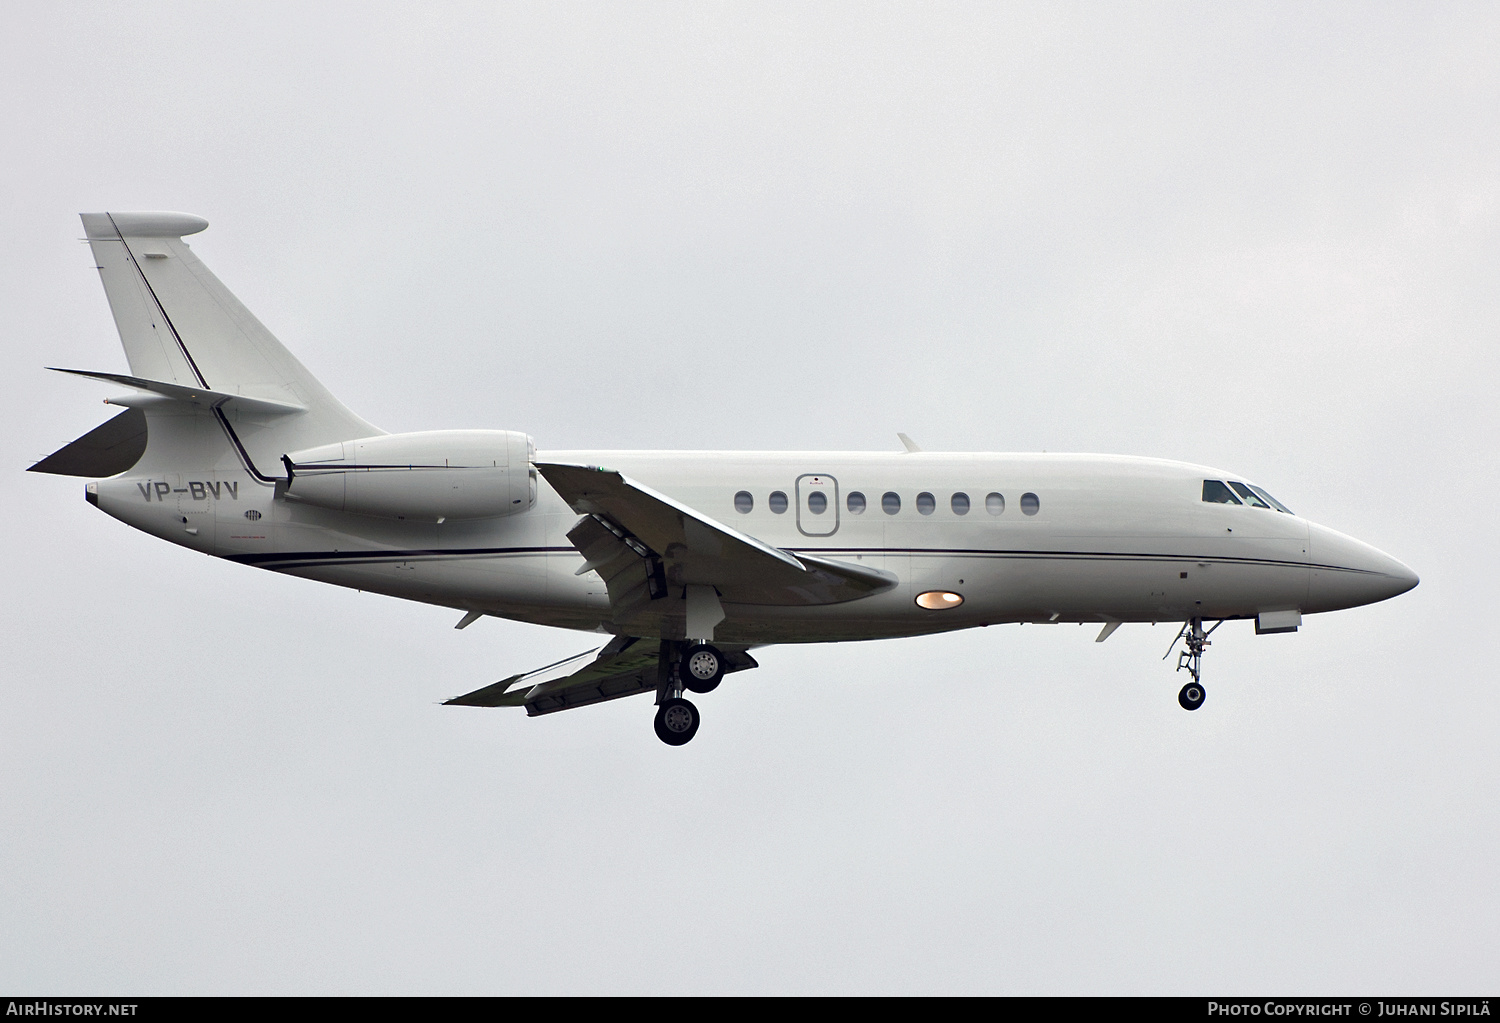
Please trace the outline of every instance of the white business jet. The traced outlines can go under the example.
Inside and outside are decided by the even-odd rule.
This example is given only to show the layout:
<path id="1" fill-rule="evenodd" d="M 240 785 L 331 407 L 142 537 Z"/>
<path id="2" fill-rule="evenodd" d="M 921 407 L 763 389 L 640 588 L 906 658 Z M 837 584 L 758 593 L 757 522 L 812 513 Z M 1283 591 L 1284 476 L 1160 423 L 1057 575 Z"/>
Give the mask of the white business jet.
<path id="1" fill-rule="evenodd" d="M 486 615 L 605 634 L 603 647 L 448 700 L 464 707 L 520 707 L 537 716 L 642 693 L 656 695 L 656 734 L 671 746 L 692 740 L 701 716 L 683 692 L 708 693 L 728 674 L 757 666 L 749 651 L 762 645 L 902 637 L 1004 623 L 1094 623 L 1101 643 L 1123 623 L 1181 622 L 1181 707 L 1195 711 L 1205 700 L 1200 670 L 1209 635 L 1226 620 L 1254 620 L 1256 633 L 1295 632 L 1303 616 L 1393 598 L 1419 582 L 1410 568 L 1369 545 L 1303 519 L 1242 474 L 1161 459 L 1077 454 L 926 453 L 902 434 L 902 453 L 797 452 L 561 451 L 541 454 L 521 431 L 457 430 L 387 434 L 355 415 L 326 390 L 207 269 L 181 238 L 206 229 L 207 221 L 184 213 L 84 213 L 82 219 L 129 362 L 130 374 L 63 370 L 119 385 L 125 412 L 31 467 L 36 471 L 88 477 L 86 500 L 131 526 L 186 547 L 256 567 L 454 608 L 463 627 Z"/>

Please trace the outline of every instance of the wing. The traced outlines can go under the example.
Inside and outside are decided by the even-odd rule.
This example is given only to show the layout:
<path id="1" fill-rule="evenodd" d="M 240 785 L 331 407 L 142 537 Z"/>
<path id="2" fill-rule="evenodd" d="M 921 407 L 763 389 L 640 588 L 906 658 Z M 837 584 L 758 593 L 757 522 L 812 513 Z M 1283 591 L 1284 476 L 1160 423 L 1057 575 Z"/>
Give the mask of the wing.
<path id="1" fill-rule="evenodd" d="M 630 637 L 617 637 L 602 649 L 586 652 L 531 672 L 513 676 L 473 692 L 445 701 L 445 705 L 493 707 L 502 706 L 524 706 L 530 716 L 534 716 L 657 690 L 661 672 L 668 669 L 661 662 L 661 644 L 659 640 Z M 756 663 L 745 651 L 724 651 L 726 673 L 756 667 Z"/>
<path id="2" fill-rule="evenodd" d="M 896 576 L 879 569 L 786 552 L 731 528 L 609 469 L 557 463 L 539 463 L 536 467 L 573 510 L 585 516 L 567 535 L 586 560 L 579 572 L 595 570 L 604 578 L 617 621 L 648 601 L 668 596 L 668 587 L 711 587 L 725 603 L 804 606 L 845 602 L 885 590 L 896 584 Z"/>

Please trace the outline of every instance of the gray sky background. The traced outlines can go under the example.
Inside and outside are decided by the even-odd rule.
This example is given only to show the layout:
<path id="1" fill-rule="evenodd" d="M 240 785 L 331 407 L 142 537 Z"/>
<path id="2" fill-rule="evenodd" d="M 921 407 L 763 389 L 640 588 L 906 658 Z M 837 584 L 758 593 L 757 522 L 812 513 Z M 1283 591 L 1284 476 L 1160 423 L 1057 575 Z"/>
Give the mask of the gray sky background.
<path id="1" fill-rule="evenodd" d="M 1500 978 L 1500 697 L 1494 665 L 1500 285 L 1500 10 L 1491 4 L 447 5 L 9 3 L 0 37 L 0 295 L 8 400 L 2 404 L 5 663 L 0 692 L 0 989 L 41 993 L 1493 993 Z M 22 474 L 25 466 L 106 419 L 108 387 L 44 372 L 43 364 L 120 371 L 126 364 L 75 214 L 98 209 L 176 209 L 210 219 L 196 252 L 349 406 L 388 430 L 481 427 L 528 430 L 542 447 L 893 449 L 900 429 L 929 449 L 1106 451 L 1203 461 L 1257 480 L 1302 514 L 1371 542 L 1416 568 L 1422 586 L 1386 604 L 1308 619 L 1299 635 L 1256 638 L 1243 622 L 1215 635 L 1200 713 L 1179 710 L 1166 627 L 1127 626 L 1101 646 L 1087 627 L 1010 627 L 882 644 L 774 648 L 707 699 L 699 738 L 681 750 L 657 742 L 644 698 L 546 718 L 436 706 L 441 699 L 592 646 L 591 637 L 491 620 L 454 633 L 455 613 L 255 571 L 156 542 L 85 505 L 81 481 Z"/>

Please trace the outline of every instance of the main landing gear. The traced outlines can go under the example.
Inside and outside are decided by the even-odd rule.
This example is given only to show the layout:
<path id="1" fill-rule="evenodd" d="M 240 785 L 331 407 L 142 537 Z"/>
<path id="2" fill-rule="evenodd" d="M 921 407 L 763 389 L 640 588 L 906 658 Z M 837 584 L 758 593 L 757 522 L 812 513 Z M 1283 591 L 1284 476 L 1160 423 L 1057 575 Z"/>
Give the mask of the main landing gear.
<path id="1" fill-rule="evenodd" d="M 1205 648 L 1211 644 L 1207 637 L 1222 624 L 1222 619 L 1205 632 L 1202 618 L 1190 618 L 1173 640 L 1166 656 L 1170 656 L 1180 638 L 1184 643 L 1184 649 L 1180 652 L 1177 671 L 1188 669 L 1192 680 L 1182 687 L 1178 695 L 1178 702 L 1183 709 L 1190 711 L 1198 709 L 1206 699 L 1206 692 L 1201 683 L 1202 658 Z"/>
<path id="2" fill-rule="evenodd" d="M 683 654 L 678 665 L 678 676 L 688 690 L 700 694 L 706 694 L 717 688 L 724 674 L 724 663 L 722 654 L 714 647 L 708 644 L 698 643 L 690 646 Z"/>
<path id="3" fill-rule="evenodd" d="M 700 725 L 701 717 L 695 705 L 682 697 L 683 689 L 699 694 L 706 694 L 717 688 L 725 672 L 726 663 L 723 654 L 714 646 L 704 643 L 680 644 L 663 642 L 658 671 L 663 681 L 658 690 L 658 705 L 654 722 L 656 734 L 664 743 L 674 746 L 684 745 L 694 737 Z"/>
<path id="4" fill-rule="evenodd" d="M 690 702 L 679 697 L 673 697 L 661 703 L 655 715 L 654 727 L 657 735 L 664 743 L 674 746 L 684 745 L 692 739 L 697 732 L 701 719 L 697 708 Z"/>

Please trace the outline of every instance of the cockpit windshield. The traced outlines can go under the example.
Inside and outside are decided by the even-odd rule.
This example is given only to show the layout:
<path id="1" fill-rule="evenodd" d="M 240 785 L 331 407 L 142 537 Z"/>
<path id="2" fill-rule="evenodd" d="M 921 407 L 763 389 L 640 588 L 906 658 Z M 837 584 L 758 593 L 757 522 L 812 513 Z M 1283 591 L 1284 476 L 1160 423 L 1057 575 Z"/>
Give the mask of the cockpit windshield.
<path id="1" fill-rule="evenodd" d="M 1253 492 L 1251 488 L 1241 482 L 1229 481 L 1229 485 L 1246 503 L 1256 507 L 1269 509 L 1269 505 Z"/>
<path id="2" fill-rule="evenodd" d="M 1209 503 L 1216 503 L 1238 505 L 1242 503 L 1223 482 L 1216 480 L 1203 480 L 1202 501 Z"/>
<path id="3" fill-rule="evenodd" d="M 1262 488 L 1252 486 L 1250 489 L 1263 498 L 1274 508 L 1280 512 L 1287 514 L 1295 515 L 1295 513 L 1272 496 Z"/>
<path id="4" fill-rule="evenodd" d="M 1239 505 L 1244 505 L 1267 510 L 1273 509 L 1286 514 L 1296 514 L 1263 489 L 1237 481 L 1224 482 L 1217 480 L 1203 480 L 1202 502 Z"/>

